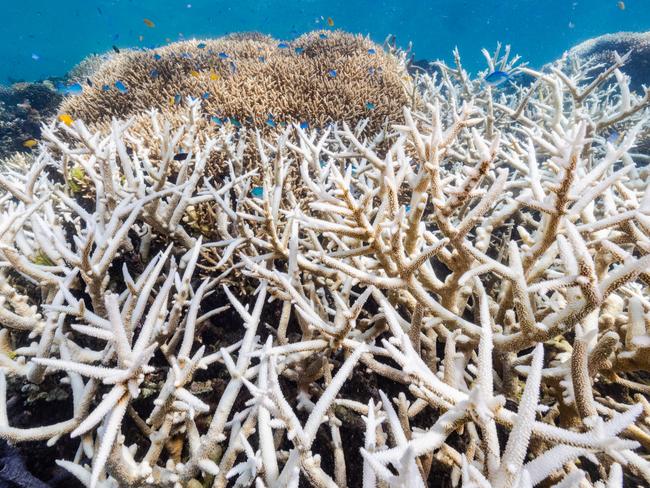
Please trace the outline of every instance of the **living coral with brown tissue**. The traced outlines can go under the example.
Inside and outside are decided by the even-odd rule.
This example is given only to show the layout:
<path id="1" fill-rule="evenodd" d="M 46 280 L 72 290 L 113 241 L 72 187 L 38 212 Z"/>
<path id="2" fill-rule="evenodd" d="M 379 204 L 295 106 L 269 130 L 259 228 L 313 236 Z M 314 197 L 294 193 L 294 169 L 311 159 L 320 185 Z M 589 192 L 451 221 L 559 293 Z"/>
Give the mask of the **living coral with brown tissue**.
<path id="1" fill-rule="evenodd" d="M 622 52 L 608 66 L 567 56 L 541 72 L 518 63 L 507 48 L 485 53 L 488 69 L 476 79 L 464 70 L 457 52 L 454 67 L 438 62 L 433 73 L 408 77 L 407 54 L 341 33 L 323 39 L 315 32 L 286 45 L 306 48 L 299 54 L 264 36 L 186 42 L 160 49 L 160 82 L 148 76 L 155 63 L 151 53 L 125 52 L 100 63 L 87 94 L 65 100 L 60 110 L 71 118 L 47 123 L 33 161 L 13 159 L 0 178 L 0 436 L 13 444 L 45 443 L 59 454 L 58 462 L 85 487 L 403 487 L 452 486 L 489 488 L 645 486 L 650 483 L 650 382 L 650 192 L 647 156 L 635 148 L 650 123 L 650 93 L 631 90 Z M 381 60 L 394 97 L 372 83 L 362 86 L 353 69 L 366 70 L 369 55 Z M 338 42 L 361 49 L 340 67 L 320 64 L 318 52 L 323 42 L 335 50 Z M 232 81 L 228 63 L 202 66 L 198 77 L 163 70 L 192 67 L 209 50 L 237 61 Z M 39 424 L 17 417 L 16 406 L 29 412 L 55 402 L 66 407 Z M 497 87 L 485 81 L 495 72 L 524 74 L 534 81 Z M 204 128 L 218 107 L 242 121 Z M 224 81 L 202 99 L 212 68 Z M 315 68 L 337 71 L 335 80 L 309 78 Z M 268 111 L 287 124 L 260 130 Z M 212 211 L 209 230 L 196 218 L 198 207 Z M 214 157 L 224 162 L 219 178 L 207 169 Z M 262 52 L 268 65 L 253 67 L 245 60 Z M 330 80 L 341 86 L 333 99 L 326 88 Z M 367 115 L 356 102 L 373 103 Z M 166 103 L 182 90 L 182 103 Z M 287 98 L 267 96 L 276 88 Z M 113 86 L 122 79 L 126 93 Z"/>

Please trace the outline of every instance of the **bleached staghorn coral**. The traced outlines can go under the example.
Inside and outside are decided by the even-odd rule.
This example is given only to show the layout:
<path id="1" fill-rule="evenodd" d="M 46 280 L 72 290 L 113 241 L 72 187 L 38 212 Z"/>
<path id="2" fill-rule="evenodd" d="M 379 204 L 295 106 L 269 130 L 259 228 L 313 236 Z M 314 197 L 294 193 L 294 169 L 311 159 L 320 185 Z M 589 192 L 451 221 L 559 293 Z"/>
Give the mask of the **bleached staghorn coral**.
<path id="1" fill-rule="evenodd" d="M 627 92 L 625 76 L 611 68 L 619 89 L 604 88 L 580 75 L 530 73 L 540 81 L 507 94 L 482 89 L 458 67 L 442 69 L 442 80 L 420 77 L 421 91 L 430 104 L 424 112 L 405 111 L 405 124 L 382 136 L 392 143 L 384 152 L 346 125 L 319 133 L 293 128 L 274 141 L 253 136 L 264 188 L 251 190 L 252 173 L 242 173 L 242 140 L 225 129 L 205 144 L 196 132 L 198 105 L 191 102 L 184 127 L 173 133 L 157 113 L 149 114 L 157 148 L 129 133 L 129 123 L 114 122 L 109 133 L 90 134 L 81 121 L 45 130 L 46 145 L 25 177 L 15 172 L 2 178 L 2 222 L 2 357 L 0 435 L 12 441 L 81 439 L 75 460 L 60 462 L 88 486 L 196 486 L 198 478 L 213 486 L 298 486 L 300 476 L 316 486 L 341 486 L 356 478 L 366 486 L 422 486 L 442 469 L 463 486 L 533 486 L 549 478 L 561 486 L 622 486 L 624 470 L 649 482 L 647 401 L 607 396 L 607 386 L 616 383 L 643 393 L 649 388 L 632 373 L 646 369 L 649 317 L 648 290 L 650 191 L 632 152 L 635 137 L 647 122 L 647 99 Z M 27 429 L 12 427 L 5 405 L 7 380 L 38 382 L 63 370 L 72 394 L 74 417 L 58 424 Z M 243 272 L 259 284 L 252 302 L 222 289 L 243 324 L 240 340 L 207 354 L 199 326 L 220 320 L 210 299 L 227 277 Z M 195 206 L 212 204 L 221 241 L 204 243 L 192 222 Z M 226 370 L 230 379 L 213 406 L 192 387 L 198 374 L 217 377 Z M 203 177 L 211 152 L 228 153 L 229 175 L 221 182 Z M 366 429 L 364 445 L 344 445 L 342 439 L 361 417 Z M 613 125 L 625 136 L 612 144 L 602 134 Z M 295 165 L 300 169 L 301 187 L 289 185 L 288 174 Z M 361 455 L 363 481 L 346 468 Z M 275 324 L 262 324 L 264 308 L 279 312 Z M 358 389 L 374 377 L 381 378 L 382 390 Z M 146 265 L 137 270 L 126 258 L 137 255 Z M 78 199 L 81 179 L 91 202 Z M 177 163 L 173 156 L 182 151 L 188 156 Z M 152 395 L 140 400 L 145 386 Z"/>

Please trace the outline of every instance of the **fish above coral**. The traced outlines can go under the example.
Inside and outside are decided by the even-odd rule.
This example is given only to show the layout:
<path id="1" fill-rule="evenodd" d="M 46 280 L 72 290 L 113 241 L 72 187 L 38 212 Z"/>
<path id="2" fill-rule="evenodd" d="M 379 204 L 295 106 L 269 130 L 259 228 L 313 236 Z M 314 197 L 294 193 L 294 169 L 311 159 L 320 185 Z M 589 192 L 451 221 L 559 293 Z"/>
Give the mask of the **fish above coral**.
<path id="1" fill-rule="evenodd" d="M 403 61 L 392 55 L 367 38 L 338 31 L 316 31 L 292 40 L 278 40 L 262 35 L 230 35 L 222 38 L 180 41 L 148 51 L 124 49 L 109 56 L 90 76 L 81 96 L 65 101 L 60 110 L 93 125 L 106 123 L 114 117 L 124 118 L 150 108 L 172 110 L 188 97 L 202 100 L 201 109 L 207 120 L 215 113 L 224 113 L 238 122 L 230 124 L 235 127 L 255 127 L 264 131 L 281 129 L 284 124 L 300 124 L 306 120 L 311 128 L 325 127 L 332 122 L 346 122 L 353 125 L 367 118 L 371 127 L 377 127 L 387 120 L 401 121 L 402 107 L 413 102 L 407 88 L 411 81 Z M 350 103 L 356 97 L 357 103 Z"/>

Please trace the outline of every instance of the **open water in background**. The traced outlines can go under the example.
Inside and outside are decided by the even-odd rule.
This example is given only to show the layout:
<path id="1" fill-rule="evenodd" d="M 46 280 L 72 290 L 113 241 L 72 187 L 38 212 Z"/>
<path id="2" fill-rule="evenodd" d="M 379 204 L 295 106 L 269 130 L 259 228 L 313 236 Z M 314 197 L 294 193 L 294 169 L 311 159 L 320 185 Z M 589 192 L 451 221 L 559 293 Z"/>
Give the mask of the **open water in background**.
<path id="1" fill-rule="evenodd" d="M 398 45 L 405 47 L 412 41 L 416 59 L 450 59 L 453 46 L 459 46 L 465 67 L 474 72 L 485 67 L 480 51 L 483 46 L 492 51 L 498 41 L 512 44 L 513 52 L 518 53 L 535 68 L 555 59 L 577 43 L 602 34 L 623 31 L 650 31 L 650 0 L 625 0 L 623 10 L 616 0 L 412 0 L 393 1 L 359 0 L 302 1 L 266 0 L 0 0 L 0 84 L 21 80 L 31 81 L 63 75 L 88 54 L 108 51 L 113 47 L 152 47 L 184 37 L 215 37 L 235 31 L 258 31 L 270 34 L 279 39 L 291 39 L 309 30 L 327 27 L 327 18 L 331 17 L 336 28 L 370 35 L 376 41 L 382 42 L 389 34 L 395 35 Z M 155 28 L 145 26 L 144 17 L 154 22 Z"/>

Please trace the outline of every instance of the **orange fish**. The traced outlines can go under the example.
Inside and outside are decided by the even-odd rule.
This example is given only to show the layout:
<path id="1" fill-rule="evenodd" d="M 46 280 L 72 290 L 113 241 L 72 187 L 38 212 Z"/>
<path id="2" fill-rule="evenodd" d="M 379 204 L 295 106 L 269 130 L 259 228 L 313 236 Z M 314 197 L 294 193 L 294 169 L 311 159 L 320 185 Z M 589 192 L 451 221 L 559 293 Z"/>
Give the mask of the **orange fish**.
<path id="1" fill-rule="evenodd" d="M 22 145 L 25 147 L 30 149 L 34 147 L 38 144 L 38 141 L 34 139 L 29 139 L 25 141 L 24 141 Z"/>
<path id="2" fill-rule="evenodd" d="M 154 28 L 155 27 L 155 23 L 149 19 L 145 18 L 144 17 L 143 21 L 146 26 L 150 28 Z"/>
<path id="3" fill-rule="evenodd" d="M 58 116 L 58 120 L 62 122 L 68 126 L 71 126 L 73 122 L 73 121 L 72 117 L 68 114 L 62 114 Z"/>
<path id="4" fill-rule="evenodd" d="M 328 16 L 327 21 L 328 26 L 332 27 L 334 26 L 334 22 L 332 18 Z"/>

